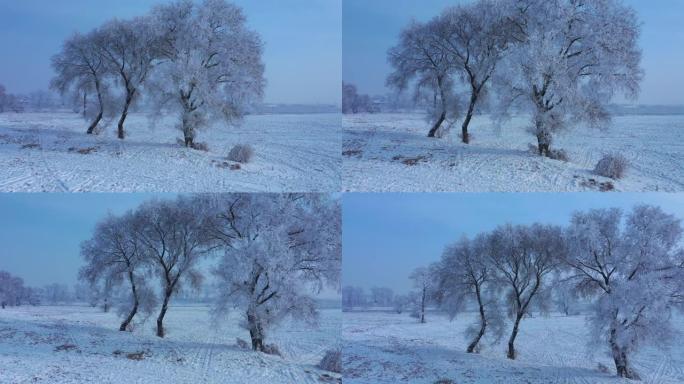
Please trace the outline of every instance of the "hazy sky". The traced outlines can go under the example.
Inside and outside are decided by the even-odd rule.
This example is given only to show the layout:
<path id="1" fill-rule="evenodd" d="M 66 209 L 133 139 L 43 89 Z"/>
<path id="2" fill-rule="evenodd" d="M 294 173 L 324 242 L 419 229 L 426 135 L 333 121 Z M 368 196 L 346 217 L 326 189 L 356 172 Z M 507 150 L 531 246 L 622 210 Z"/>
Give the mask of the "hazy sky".
<path id="1" fill-rule="evenodd" d="M 386 55 L 389 48 L 396 44 L 401 29 L 413 19 L 420 21 L 429 20 L 447 6 L 456 4 L 469 2 L 469 0 L 343 0 L 343 80 L 356 84 L 362 93 L 377 94 L 386 94 L 385 80 L 391 69 L 386 61 Z M 642 64 L 645 73 L 639 104 L 684 104 L 684 76 L 681 71 L 684 66 L 684 50 L 680 48 L 680 43 L 684 38 L 684 24 L 681 19 L 684 14 L 684 0 L 660 0 L 656 1 L 634 0 L 624 0 L 638 12 L 642 26 L 641 46 L 643 50 Z"/>
<path id="2" fill-rule="evenodd" d="M 341 63 L 341 0 L 232 0 L 236 4 L 242 6 L 247 16 L 249 26 L 260 33 L 265 44 L 264 59 L 268 83 L 265 94 L 265 102 L 288 103 L 340 103 Z M 113 17 L 124 18 L 145 14 L 153 5 L 169 1 L 161 0 L 125 0 L 107 1 L 75 0 L 0 0 L 0 81 L 10 92 L 24 93 L 47 88 L 51 77 L 50 58 L 60 50 L 63 40 L 75 31 L 86 32 Z"/>
<path id="3" fill-rule="evenodd" d="M 78 194 L 2 193 L 0 197 L 0 242 L 0 270 L 5 270 L 24 279 L 28 286 L 39 286 L 53 282 L 71 285 L 77 281 L 78 270 L 83 264 L 80 255 L 80 243 L 90 237 L 97 222 L 109 212 L 113 214 L 120 214 L 136 207 L 142 202 L 154 197 L 173 197 L 174 195 L 136 193 L 132 194 L 122 193 L 102 194 L 98 193 Z"/>
<path id="4" fill-rule="evenodd" d="M 343 199 L 343 285 L 357 285 L 368 289 L 374 286 L 387 286 L 398 292 L 406 292 L 412 288 L 408 276 L 414 268 L 439 260 L 444 246 L 459 239 L 464 234 L 471 236 L 509 222 L 526 224 L 537 222 L 566 225 L 574 211 L 595 208 L 619 207 L 629 210 L 634 204 L 645 203 L 656 205 L 684 220 L 684 194 L 628 193 L 583 193 L 475 194 L 384 194 L 344 194 Z"/>

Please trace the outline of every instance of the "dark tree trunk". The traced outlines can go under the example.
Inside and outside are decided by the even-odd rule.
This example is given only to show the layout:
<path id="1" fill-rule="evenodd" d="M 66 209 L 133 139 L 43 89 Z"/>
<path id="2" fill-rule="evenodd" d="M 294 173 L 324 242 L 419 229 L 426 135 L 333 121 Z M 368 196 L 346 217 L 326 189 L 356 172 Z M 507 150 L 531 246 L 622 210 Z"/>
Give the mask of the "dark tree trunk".
<path id="1" fill-rule="evenodd" d="M 507 358 L 511 359 L 515 359 L 516 358 L 516 354 L 514 346 L 514 343 L 518 333 L 519 329 L 519 325 L 522 318 L 522 314 L 518 313 L 514 322 L 513 328 L 508 343 L 508 347 Z"/>
<path id="2" fill-rule="evenodd" d="M 261 324 L 256 314 L 249 309 L 247 315 L 248 319 L 248 323 L 251 341 L 253 350 L 263 352 L 264 350 L 264 338 L 263 329 Z"/>
<path id="3" fill-rule="evenodd" d="M 87 92 L 84 92 L 83 97 L 83 108 L 82 113 L 84 118 L 86 117 L 87 107 Z"/>
<path id="4" fill-rule="evenodd" d="M 476 336 L 469 345 L 467 349 L 467 353 L 473 353 L 477 347 L 481 339 L 484 335 L 487 327 L 486 314 L 484 309 L 484 305 L 481 296 L 480 287 L 476 285 L 476 295 L 479 307 L 480 321 L 480 330 Z"/>
<path id="5" fill-rule="evenodd" d="M 462 135 L 461 133 L 462 142 L 468 145 L 470 141 L 469 137 L 468 128 L 471 121 L 478 98 L 478 93 L 474 90 L 472 90 L 469 106 L 467 111 L 466 116 L 462 125 Z"/>
<path id="6" fill-rule="evenodd" d="M 134 95 L 134 91 L 128 91 L 126 97 L 124 107 L 119 120 L 118 125 L 118 139 L 125 139 L 125 134 L 124 123 L 127 117 L 128 111 Z"/>
<path id="7" fill-rule="evenodd" d="M 424 288 L 423 287 L 421 301 L 421 306 L 420 321 L 421 323 L 425 323 L 425 311 L 426 293 L 426 289 Z"/>
<path id="8" fill-rule="evenodd" d="M 156 335 L 161 338 L 165 337 L 165 332 L 163 326 L 163 320 L 168 308 L 168 306 L 172 292 L 172 290 L 167 288 L 165 292 L 163 303 L 159 314 L 157 320 L 157 331 Z"/>
<path id="9" fill-rule="evenodd" d="M 443 80 L 441 76 L 438 76 L 437 81 L 438 86 L 439 90 L 441 108 L 441 112 L 439 117 L 430 130 L 428 134 L 428 138 L 435 138 L 437 132 L 445 120 L 446 118 L 446 100 L 445 93 L 443 89 Z"/>
<path id="10" fill-rule="evenodd" d="M 430 130 L 428 134 L 428 138 L 432 138 L 436 137 L 436 134 L 438 130 L 444 121 L 446 117 L 446 112 L 442 111 L 441 115 Z"/>
<path id="11" fill-rule="evenodd" d="M 6 303 L 4 302 L 3 301 L 1 305 L 3 310 L 4 309 L 6 308 Z"/>
<path id="12" fill-rule="evenodd" d="M 99 111 L 97 115 L 87 130 L 87 134 L 92 134 L 97 126 L 101 120 L 103 116 L 103 109 L 104 109 L 101 91 L 101 88 L 99 80 L 96 80 L 95 82 L 97 97 L 98 97 Z M 84 118 L 85 116 L 85 93 L 84 95 Z"/>
<path id="13" fill-rule="evenodd" d="M 110 312 L 109 311 L 109 305 L 108 300 L 106 297 L 104 300 L 103 311 L 106 313 Z"/>
<path id="14" fill-rule="evenodd" d="M 129 280 L 131 284 L 132 293 L 134 301 L 134 304 L 130 312 L 121 325 L 119 331 L 126 331 L 133 319 L 137 312 L 139 305 L 139 300 L 137 290 L 134 279 L 133 273 L 129 271 Z"/>

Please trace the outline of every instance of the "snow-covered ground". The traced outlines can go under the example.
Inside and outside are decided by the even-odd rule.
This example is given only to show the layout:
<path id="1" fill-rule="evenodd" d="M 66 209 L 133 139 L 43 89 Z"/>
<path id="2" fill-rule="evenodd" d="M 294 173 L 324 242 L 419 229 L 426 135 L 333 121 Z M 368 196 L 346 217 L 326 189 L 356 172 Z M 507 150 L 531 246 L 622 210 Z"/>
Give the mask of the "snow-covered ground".
<path id="1" fill-rule="evenodd" d="M 85 135 L 87 125 L 79 115 L 72 113 L 30 113 L 20 114 L 0 113 L 0 192 L 20 191 L 31 192 L 51 191 L 64 192 L 219 192 L 234 191 L 249 192 L 258 191 L 281 192 L 335 192 L 340 190 L 341 147 L 340 114 L 276 115 L 260 115 L 248 116 L 241 127 L 216 126 L 200 132 L 196 141 L 209 143 L 210 152 L 204 152 L 182 148 L 175 141 L 183 135 L 175 128 L 177 120 L 166 117 L 152 126 L 144 114 L 132 114 L 126 122 L 128 137 L 124 142 L 115 138 L 116 124 L 111 124 L 98 136 Z M 227 153 L 235 144 L 249 144 L 254 147 L 255 156 L 251 163 L 244 165 L 238 170 L 233 170 L 236 164 L 226 160 Z"/>
<path id="2" fill-rule="evenodd" d="M 277 344 L 284 357 L 267 355 L 239 349 L 236 345 L 236 336 L 249 341 L 249 334 L 237 326 L 238 318 L 237 314 L 219 329 L 213 329 L 208 307 L 171 307 L 164 322 L 169 333 L 165 339 L 155 338 L 152 319 L 131 333 L 118 331 L 118 320 L 114 314 L 87 307 L 70 306 L 66 307 L 25 307 L 0 310 L 0 383 L 191 383 L 195 384 L 206 383 L 332 383 L 341 381 L 339 375 L 315 368 L 327 349 L 339 344 L 341 314 L 339 310 L 322 310 L 319 328 L 310 328 L 295 322 L 284 324 L 270 336 L 267 342 Z M 128 354 L 141 353 L 141 361 Z"/>
<path id="3" fill-rule="evenodd" d="M 472 314 L 466 314 L 452 322 L 444 315 L 428 313 L 426 324 L 420 324 L 408 315 L 385 312 L 344 312 L 343 317 L 343 374 L 345 383 L 438 383 L 447 383 L 464 384 L 473 383 L 540 384 L 544 383 L 589 384 L 629 384 L 633 381 L 617 379 L 611 359 L 602 351 L 596 350 L 591 354 L 586 345 L 588 336 L 583 316 L 566 317 L 555 314 L 548 317 L 524 318 L 516 343 L 518 358 L 515 362 L 505 358 L 506 335 L 500 343 L 495 345 L 485 343 L 480 354 L 465 354 L 467 344 L 462 332 L 473 320 Z M 680 336 L 668 352 L 651 348 L 642 351 L 631 360 L 646 384 L 665 384 L 684 383 L 684 337 Z M 599 372 L 598 367 L 599 362 L 609 368 L 609 373 Z M 677 317 L 678 329 L 684 329 L 684 318 Z"/>
<path id="4" fill-rule="evenodd" d="M 553 147 L 567 151 L 570 162 L 565 162 L 543 158 L 529 152 L 529 144 L 536 143 L 536 139 L 523 128 L 529 124 L 528 117 L 517 117 L 498 128 L 487 116 L 476 116 L 471 125 L 472 143 L 468 146 L 459 142 L 460 125 L 456 125 L 448 137 L 441 139 L 430 139 L 426 137 L 429 127 L 422 114 L 366 114 L 345 116 L 342 123 L 344 132 L 343 151 L 343 190 L 348 191 L 383 191 L 404 192 L 415 191 L 500 192 L 589 191 L 613 189 L 617 191 L 660 191 L 669 192 L 684 191 L 684 115 L 617 116 L 613 120 L 612 128 L 604 131 L 590 128 L 579 128 L 559 135 Z M 597 176 L 592 173 L 599 158 L 606 153 L 621 153 L 631 162 L 625 178 L 617 181 Z"/>

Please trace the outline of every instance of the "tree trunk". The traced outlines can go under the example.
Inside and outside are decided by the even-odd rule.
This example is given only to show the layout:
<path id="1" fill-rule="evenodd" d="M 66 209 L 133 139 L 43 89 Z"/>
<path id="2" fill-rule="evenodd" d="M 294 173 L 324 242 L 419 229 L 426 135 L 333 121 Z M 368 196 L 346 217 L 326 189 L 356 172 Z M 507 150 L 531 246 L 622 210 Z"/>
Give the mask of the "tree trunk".
<path id="1" fill-rule="evenodd" d="M 184 136 L 184 142 L 186 147 L 190 148 L 194 148 L 194 128 L 191 122 L 191 115 L 190 117 L 191 112 L 185 109 L 183 114 L 182 121 L 182 129 Z"/>
<path id="2" fill-rule="evenodd" d="M 446 107 L 445 94 L 443 88 L 443 80 L 441 76 L 438 76 L 437 81 L 440 94 L 441 113 L 439 117 L 433 126 L 430 130 L 428 134 L 428 138 L 435 138 L 438 130 L 446 118 Z"/>
<path id="3" fill-rule="evenodd" d="M 468 128 L 471 121 L 478 98 L 478 94 L 476 90 L 472 90 L 469 106 L 467 111 L 466 116 L 462 125 L 462 135 L 461 133 L 462 142 L 468 145 L 470 141 L 469 138 Z"/>
<path id="4" fill-rule="evenodd" d="M 616 330 L 613 328 L 610 332 L 610 336 L 609 341 L 613 358 L 615 364 L 617 375 L 624 378 L 635 380 L 640 380 L 639 376 L 633 369 L 629 364 L 626 351 L 617 344 Z"/>
<path id="5" fill-rule="evenodd" d="M 126 97 L 124 107 L 122 112 L 118 124 L 118 139 L 124 139 L 125 137 L 124 123 L 127 117 L 128 111 L 133 98 L 134 92 L 128 91 Z"/>
<path id="6" fill-rule="evenodd" d="M 82 113 L 84 118 L 85 118 L 87 113 L 86 114 L 87 108 L 87 92 L 84 92 L 83 97 L 83 108 Z"/>
<path id="7" fill-rule="evenodd" d="M 425 323 L 425 307 L 426 295 L 426 291 L 424 287 L 422 291 L 421 306 L 421 314 L 420 321 L 421 323 Z"/>
<path id="8" fill-rule="evenodd" d="M 1 305 L 3 310 L 4 308 L 5 310 L 6 305 L 5 301 L 4 303 L 3 301 Z"/>
<path id="9" fill-rule="evenodd" d="M 252 310 L 248 310 L 247 316 L 250 335 L 253 350 L 263 352 L 264 348 L 263 338 L 264 338 L 262 326 L 256 314 Z"/>
<path id="10" fill-rule="evenodd" d="M 110 312 L 109 311 L 109 307 L 108 300 L 106 297 L 104 300 L 103 311 L 106 313 Z"/>
<path id="11" fill-rule="evenodd" d="M 435 138 L 438 130 L 444 121 L 446 117 L 446 111 L 442 111 L 441 115 L 430 130 L 428 134 L 429 139 L 430 138 Z"/>
<path id="12" fill-rule="evenodd" d="M 519 327 L 520 322 L 522 317 L 522 314 L 518 313 L 514 322 L 514 324 L 511 335 L 508 342 L 508 349 L 507 358 L 511 359 L 515 359 L 516 358 L 516 354 L 514 346 L 514 343 L 518 333 Z"/>
<path id="13" fill-rule="evenodd" d="M 92 134 L 97 126 L 101 120 L 103 115 L 103 111 L 104 107 L 101 92 L 101 88 L 99 80 L 96 80 L 95 83 L 97 96 L 98 96 L 99 111 L 97 115 L 87 130 L 87 134 Z M 84 118 L 85 116 L 85 95 L 84 93 Z"/>
<path id="14" fill-rule="evenodd" d="M 486 316 L 484 309 L 484 305 L 482 301 L 479 285 L 476 288 L 476 294 L 479 307 L 480 319 L 480 325 L 481 323 L 480 329 L 477 335 L 474 339 L 469 345 L 467 349 L 467 353 L 473 353 L 475 350 L 481 339 L 485 333 L 487 325 Z"/>
<path id="15" fill-rule="evenodd" d="M 132 272 L 129 272 L 129 280 L 131 284 L 132 293 L 134 301 L 134 304 L 130 312 L 121 325 L 119 331 L 126 331 L 133 319 L 137 312 L 139 305 L 139 300 L 137 290 Z"/>
<path id="16" fill-rule="evenodd" d="M 157 331 L 156 335 L 161 338 L 163 338 L 165 334 L 163 326 L 163 320 L 168 308 L 168 305 L 172 292 L 173 291 L 167 288 L 165 291 L 165 295 L 161 309 L 157 319 Z"/>

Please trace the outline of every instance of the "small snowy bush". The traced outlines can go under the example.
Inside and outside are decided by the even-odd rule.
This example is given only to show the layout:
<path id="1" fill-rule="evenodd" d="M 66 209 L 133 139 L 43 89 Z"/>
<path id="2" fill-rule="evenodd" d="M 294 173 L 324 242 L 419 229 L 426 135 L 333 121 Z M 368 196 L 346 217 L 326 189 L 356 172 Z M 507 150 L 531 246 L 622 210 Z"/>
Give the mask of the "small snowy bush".
<path id="1" fill-rule="evenodd" d="M 328 350 L 321 361 L 318 365 L 318 368 L 328 371 L 337 373 L 341 373 L 341 349 L 334 349 L 332 350 Z"/>
<path id="2" fill-rule="evenodd" d="M 247 350 L 251 349 L 250 344 L 246 341 L 240 338 L 236 338 L 236 345 L 241 349 Z"/>
<path id="3" fill-rule="evenodd" d="M 263 352 L 270 355 L 274 355 L 282 357 L 282 355 L 277 346 L 278 345 L 272 344 L 265 344 L 263 348 Z"/>
<path id="4" fill-rule="evenodd" d="M 254 154 L 253 148 L 249 145 L 235 145 L 231 150 L 228 155 L 228 159 L 236 162 L 245 164 L 250 162 Z"/>
<path id="5" fill-rule="evenodd" d="M 196 142 L 192 144 L 192 148 L 196 150 L 207 152 L 209 151 L 209 147 L 207 143 L 205 142 Z"/>
<path id="6" fill-rule="evenodd" d="M 610 369 L 605 365 L 601 363 L 598 363 L 597 368 L 598 371 L 604 373 L 610 373 Z"/>
<path id="7" fill-rule="evenodd" d="M 559 149 L 555 150 L 550 150 L 549 153 L 549 158 L 560 161 L 567 162 L 569 161 L 569 157 L 566 151 L 562 149 Z"/>
<path id="8" fill-rule="evenodd" d="M 626 158 L 619 154 L 612 154 L 610 155 L 606 155 L 600 159 L 595 168 L 593 172 L 598 175 L 614 179 L 619 179 L 623 177 L 626 170 L 629 164 Z"/>

